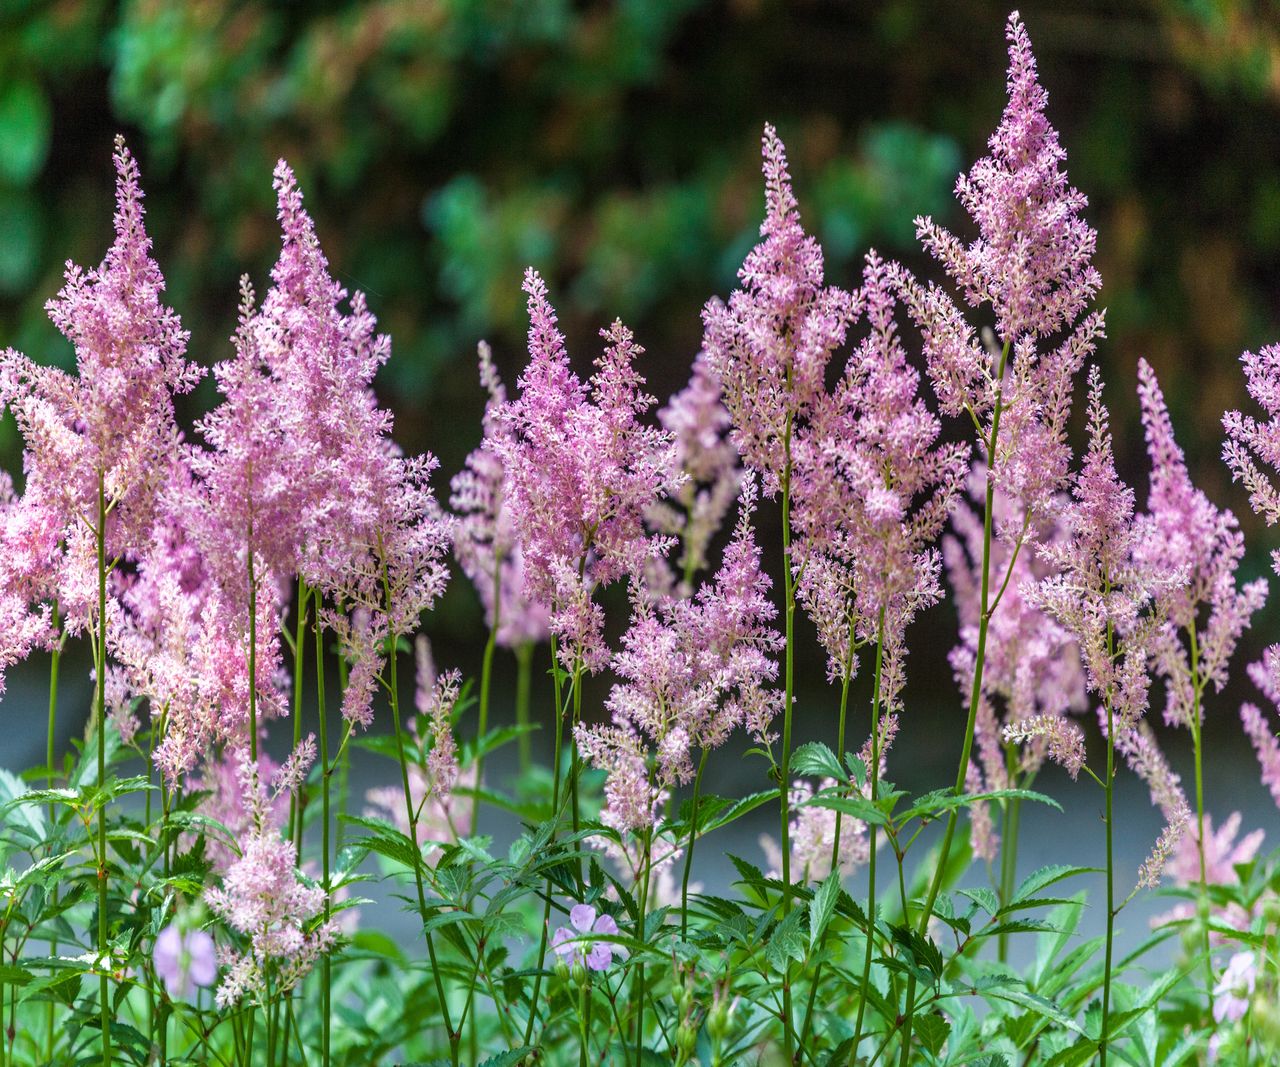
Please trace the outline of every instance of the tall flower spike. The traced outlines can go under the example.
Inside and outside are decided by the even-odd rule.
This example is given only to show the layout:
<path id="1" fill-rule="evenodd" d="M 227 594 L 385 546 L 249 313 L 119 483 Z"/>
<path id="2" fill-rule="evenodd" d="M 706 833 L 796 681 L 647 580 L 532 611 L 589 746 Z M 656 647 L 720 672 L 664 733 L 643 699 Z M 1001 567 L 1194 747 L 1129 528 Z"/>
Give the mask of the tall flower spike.
<path id="1" fill-rule="evenodd" d="M 1103 333 L 1103 314 L 1081 315 L 1101 284 L 1092 262 L 1097 235 L 1081 216 L 1087 199 L 1069 184 L 1062 166 L 1066 156 L 1045 114 L 1047 95 L 1038 80 L 1035 61 L 1024 25 L 1015 11 L 1008 21 L 1009 60 L 1008 103 L 998 128 L 989 141 L 990 153 L 957 180 L 956 196 L 977 227 L 978 236 L 968 244 L 929 218 L 917 218 L 917 232 L 926 250 L 944 267 L 972 309 L 991 304 L 998 337 L 986 352 L 954 300 L 936 284 L 923 285 L 900 267 L 893 276 L 923 337 L 926 365 L 943 409 L 954 416 L 967 410 L 980 424 L 984 444 L 991 439 L 997 396 L 1002 416 L 994 455 L 986 456 L 992 478 L 1018 506 L 1017 517 L 1037 516 L 1065 484 L 1070 458 L 1066 435 L 1074 379 Z M 1001 531 L 1013 543 L 1028 534 L 1019 527 Z"/>
<path id="2" fill-rule="evenodd" d="M 814 397 L 811 420 L 794 444 L 793 521 L 797 536 L 795 557 L 802 572 L 798 592 L 828 654 L 830 677 L 851 674 L 850 641 L 875 642 L 883 613 L 886 658 L 881 699 L 892 708 L 902 679 L 903 633 L 916 612 L 938 600 L 940 559 L 933 546 L 967 471 L 967 449 L 959 444 L 937 444 L 941 425 L 918 394 L 919 374 L 908 364 L 894 318 L 896 304 L 884 262 L 873 252 L 867 255 L 859 303 L 865 310 L 869 332 L 850 356 L 845 372 L 833 391 Z"/>
<path id="3" fill-rule="evenodd" d="M 561 642 L 561 654 L 567 665 L 579 660 L 590 672 L 602 669 L 608 659 L 602 636 L 602 616 L 592 599 L 596 589 L 622 578 L 642 575 L 650 559 L 667 551 L 672 540 L 646 532 L 643 517 L 655 501 L 678 490 L 682 478 L 674 466 L 671 434 L 643 424 L 639 417 L 657 401 L 646 393 L 633 362 L 643 351 L 620 321 L 601 333 L 607 345 L 588 383 L 575 376 L 542 279 L 530 268 L 523 284 L 528 297 L 530 362 L 520 380 L 520 397 L 500 408 L 496 418 L 505 431 L 485 440 L 503 464 L 512 522 L 523 552 L 525 598 L 551 605 L 550 629 Z"/>
<path id="4" fill-rule="evenodd" d="M 1155 669 L 1167 682 L 1166 722 L 1190 727 L 1197 703 L 1196 683 L 1221 691 L 1227 680 L 1227 664 L 1244 629 L 1266 599 L 1266 579 L 1258 579 L 1237 590 L 1235 573 L 1244 555 L 1244 540 L 1234 515 L 1213 505 L 1191 482 L 1182 452 L 1174 439 L 1169 414 L 1154 371 L 1144 359 L 1138 365 L 1140 403 L 1151 465 L 1148 511 L 1140 520 L 1139 559 L 1152 569 L 1184 572 L 1186 582 L 1165 588 L 1160 597 L 1160 609 L 1165 618 L 1154 647 Z"/>
<path id="5" fill-rule="evenodd" d="M 99 476 L 103 481 L 110 518 L 105 531 L 108 557 L 136 558 L 148 536 L 156 507 L 158 482 L 180 438 L 174 417 L 173 396 L 190 391 L 203 373 L 184 358 L 187 336 L 176 314 L 162 303 L 164 281 L 151 254 L 151 241 L 145 230 L 138 166 L 119 137 L 115 143 L 116 199 L 113 243 L 99 267 L 87 271 L 68 262 L 63 290 L 46 305 L 51 320 L 75 347 L 77 375 L 37 364 L 10 349 L 0 355 L 0 402 L 14 413 L 25 447 L 26 488 L 21 508 L 48 509 L 44 519 L 56 527 L 65 552 L 57 567 L 57 597 L 69 631 L 81 630 L 96 607 L 96 552 L 89 530 L 97 526 Z"/>
<path id="6" fill-rule="evenodd" d="M 1242 482 L 1247 490 L 1251 507 L 1271 526 L 1280 520 L 1280 494 L 1259 463 L 1275 470 L 1280 469 L 1280 345 L 1268 345 L 1256 353 L 1246 352 L 1241 356 L 1248 392 L 1270 418 L 1264 423 L 1237 410 L 1227 412 L 1222 419 L 1227 438 L 1222 455 L 1235 480 Z M 1280 551 L 1273 553 L 1273 565 L 1280 574 Z"/>
<path id="7" fill-rule="evenodd" d="M 1149 680 L 1147 665 L 1153 636 L 1162 620 L 1154 597 L 1185 578 L 1185 572 L 1156 569 L 1136 554 L 1140 537 L 1134 518 L 1134 492 L 1116 474 L 1107 411 L 1102 401 L 1100 376 L 1095 366 L 1089 376 L 1089 445 L 1063 519 L 1067 535 L 1062 541 L 1041 546 L 1046 562 L 1055 571 L 1038 583 L 1030 599 L 1069 632 L 1079 644 L 1089 692 L 1110 701 L 1121 732 L 1134 726 L 1147 707 Z M 1115 648 L 1109 647 L 1109 634 L 1114 638 Z"/>
<path id="8" fill-rule="evenodd" d="M 745 728 L 758 743 L 767 743 L 778 695 L 764 687 L 776 677 L 780 637 L 769 624 L 775 614 L 750 523 L 756 492 L 753 478 L 743 482 L 738 523 L 718 573 L 691 599 L 663 598 L 653 605 L 638 587 L 633 587 L 634 617 L 611 664 L 620 679 L 605 702 L 613 721 L 608 725 L 577 725 L 574 736 L 585 759 L 608 772 L 606 809 L 601 820 L 621 832 L 651 825 L 656 797 L 694 778 L 694 753 L 720 747 L 739 726 Z M 650 749 L 656 762 L 651 780 L 649 766 Z"/>
<path id="9" fill-rule="evenodd" d="M 720 381 L 732 423 L 732 439 L 747 464 L 762 476 L 764 493 L 771 497 L 780 492 L 788 429 L 807 417 L 825 390 L 825 376 L 832 354 L 842 345 L 853 311 L 853 300 L 846 292 L 823 283 L 823 253 L 817 241 L 802 230 L 783 145 L 772 126 L 766 126 L 762 140 L 767 212 L 760 231 L 762 239 L 748 255 L 738 273 L 741 284 L 726 304 L 714 299 L 703 308 L 704 344 L 708 369 Z"/>
<path id="10" fill-rule="evenodd" d="M 483 443 L 468 455 L 464 468 L 452 479 L 450 505 L 457 518 L 453 547 L 461 568 L 474 585 L 486 612 L 486 624 L 491 627 L 497 619 L 497 643 L 508 648 L 544 641 L 549 633 L 549 609 L 545 604 L 526 599 L 524 587 L 524 554 L 508 503 L 503 462 L 494 441 L 511 431 L 498 415 L 507 401 L 506 390 L 495 369 L 488 344 L 479 345 L 480 379 L 490 395 L 483 416 Z"/>

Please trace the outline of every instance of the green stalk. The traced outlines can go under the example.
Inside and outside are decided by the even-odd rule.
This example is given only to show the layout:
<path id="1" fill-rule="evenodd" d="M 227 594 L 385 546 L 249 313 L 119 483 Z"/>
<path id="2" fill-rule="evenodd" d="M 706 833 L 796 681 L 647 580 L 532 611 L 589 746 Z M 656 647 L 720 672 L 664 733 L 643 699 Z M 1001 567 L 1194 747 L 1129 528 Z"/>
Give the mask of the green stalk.
<path id="1" fill-rule="evenodd" d="M 958 796 L 963 794 L 971 753 L 981 692 L 987 635 L 991 617 L 990 596 L 990 578 L 995 484 L 989 467 L 987 472 L 984 511 L 981 593 L 981 610 L 970 704 L 954 792 Z M 952 808 L 948 815 L 936 868 L 917 928 L 922 937 L 926 932 L 946 870 L 959 813 L 958 808 Z M 1005 341 L 995 377 L 996 387 L 991 428 L 987 443 L 988 464 L 994 464 L 1003 404 L 1002 381 L 1011 343 Z M 908 980 L 906 1009 L 899 1067 L 909 1067 L 909 1063 L 916 983 L 913 975 Z"/>
<path id="2" fill-rule="evenodd" d="M 491 675 L 500 622 L 501 560 L 497 559 L 495 563 L 493 591 L 493 617 L 483 654 L 480 684 L 478 716 L 478 745 L 476 759 L 476 788 L 481 789 L 483 778 L 483 752 L 479 747 L 483 742 L 488 730 Z"/>
<path id="3" fill-rule="evenodd" d="M 1204 803 L 1202 762 L 1202 680 L 1200 676 L 1197 632 L 1194 623 L 1188 627 L 1194 703 L 1191 725 L 1193 743 L 1197 822 L 1197 845 L 1199 865 L 1199 896 L 1203 950 L 1205 955 L 1206 986 L 1211 1016 L 1214 1008 L 1214 977 L 1208 919 L 1207 867 L 1205 849 Z"/>
<path id="4" fill-rule="evenodd" d="M 1108 1054 L 1108 1039 L 1114 932 L 1114 921 L 1116 914 L 1114 899 L 1113 826 L 1113 804 L 1115 757 L 1114 720 L 1112 701 L 1107 699 L 1107 767 L 1105 785 L 1106 865 L 1107 891 L 1106 939 L 1100 1047 L 1099 1045 L 1100 1067 L 1106 1067 Z M 1108 623 L 1109 644 L 1111 627 Z"/>
<path id="5" fill-rule="evenodd" d="M 790 755 L 794 686 L 794 631 L 795 593 L 792 569 L 790 516 L 792 456 L 792 414 L 788 412 L 784 434 L 784 465 L 782 477 L 782 538 L 783 552 L 785 631 L 784 715 L 780 766 L 781 872 L 783 884 L 782 918 L 790 913 L 792 902 L 792 890 L 790 872 L 790 805 L 789 800 L 790 778 Z M 788 958 L 783 969 L 783 1035 L 786 1063 L 793 1063 L 794 1053 L 790 962 Z"/>
<path id="6" fill-rule="evenodd" d="M 870 971 L 873 954 L 876 911 L 876 874 L 877 826 L 873 821 L 869 826 L 867 933 L 859 1002 L 854 1038 L 850 1051 L 850 1065 L 855 1064 L 862 1033 L 866 1002 L 865 994 L 870 982 Z M 882 606 L 878 625 L 872 711 L 872 765 L 867 769 L 870 783 L 870 794 L 873 804 L 877 793 L 880 753 L 880 705 L 885 613 Z M 904 923 L 908 921 L 906 917 L 906 905 L 904 900 Z M 901 865 L 899 861 L 899 872 L 901 880 Z"/>
<path id="7" fill-rule="evenodd" d="M 247 561 L 249 586 L 249 661 L 248 666 L 249 682 L 250 746 L 251 759 L 256 771 L 258 759 L 258 737 L 256 707 L 257 702 L 256 697 L 256 622 L 257 588 L 254 559 L 252 518 L 249 520 Z"/>
<path id="8" fill-rule="evenodd" d="M 322 771 L 322 881 L 325 891 L 324 910 L 326 925 L 331 917 L 330 870 L 330 774 L 327 735 L 327 718 L 325 704 L 324 675 L 323 625 L 317 610 L 314 626 L 314 635 L 317 678 L 317 716 L 320 764 Z M 321 1048 L 323 1066 L 329 1067 L 331 1051 L 331 964 L 329 952 L 321 956 Z M 394 665 L 394 644 L 391 659 Z"/>
<path id="9" fill-rule="evenodd" d="M 344 844 L 344 824 L 341 818 L 346 813 L 348 805 L 349 786 L 350 749 L 346 742 L 350 733 L 351 725 L 348 721 L 336 756 L 338 785 L 337 791 L 339 820 L 334 828 L 334 855 L 340 853 Z M 348 668 L 346 658 L 340 655 L 336 657 L 339 683 L 339 692 L 345 693 L 348 680 Z"/>
<path id="10" fill-rule="evenodd" d="M 682 879 L 681 898 L 681 940 L 687 940 L 688 897 L 688 891 L 694 848 L 697 838 L 697 824 L 701 783 L 708 756 L 708 750 L 703 748 L 694 780 L 690 825 L 689 841 L 686 853 Z"/>
<path id="11" fill-rule="evenodd" d="M 389 640 L 388 667 L 388 689 L 401 773 L 403 789 L 411 839 L 414 843 L 414 874 L 420 913 L 423 923 L 434 982 L 450 1047 L 450 1056 L 453 1067 L 459 1067 L 459 1053 L 460 1033 L 456 1032 L 451 1021 L 449 1008 L 440 973 L 433 937 L 430 930 L 425 929 L 428 917 L 422 870 L 421 848 L 418 842 L 418 815 L 411 796 L 406 753 L 399 706 L 397 660 L 398 635 L 392 633 Z M 390 593 L 384 570 L 384 589 L 389 605 Z"/>
<path id="12" fill-rule="evenodd" d="M 293 694 L 293 745 L 295 752 L 302 741 L 302 701 L 304 672 L 306 623 L 308 607 L 312 594 L 304 579 L 298 577 L 297 616 L 293 646 L 294 665 Z M 306 789 L 305 782 L 290 800 L 290 835 L 294 842 L 298 857 L 302 856 L 302 831 Z"/>
<path id="13" fill-rule="evenodd" d="M 1002 822 L 1001 861 L 1001 872 L 999 888 L 999 901 L 1002 908 L 1011 902 L 1016 886 L 1016 868 L 1021 802 L 1017 799 L 1010 799 L 1005 802 Z M 1016 749 L 1013 744 L 1007 742 L 1005 747 L 1007 775 L 1010 786 L 1015 786 Z M 998 960 L 1002 963 L 1007 962 L 1008 944 L 1008 931 L 1002 931 L 998 937 Z"/>
<path id="14" fill-rule="evenodd" d="M 651 861 L 652 829 L 648 828 L 644 833 L 644 844 L 642 890 L 639 903 L 640 925 L 639 935 L 642 942 L 647 933 L 647 918 L 652 865 Z M 638 991 L 637 1005 L 636 1050 L 636 1067 L 643 1067 L 644 1011 L 644 1002 L 646 990 L 645 964 L 642 959 L 637 966 L 636 986 Z"/>
<path id="15" fill-rule="evenodd" d="M 531 737 L 528 730 L 532 656 L 534 646 L 532 642 L 525 642 L 516 648 L 515 653 L 517 664 L 516 693 L 515 712 L 517 725 L 520 729 L 518 740 L 519 765 L 522 778 L 526 777 L 531 767 Z"/>
<path id="16" fill-rule="evenodd" d="M 103 789 L 106 774 L 105 761 L 106 588 L 107 576 L 105 533 L 107 514 L 104 471 L 98 470 L 98 509 L 96 533 L 98 576 L 98 612 L 96 641 L 95 702 L 94 710 L 97 738 L 97 786 Z M 106 970 L 109 959 L 107 908 L 107 877 L 106 804 L 99 798 L 97 847 L 98 931 L 98 949 L 101 968 L 99 987 L 102 1036 L 102 1062 L 105 1067 L 110 1067 L 112 1061 L 110 1028 L 111 1016 L 109 981 Z"/>
<path id="17" fill-rule="evenodd" d="M 856 648 L 856 634 L 854 624 L 850 621 L 849 643 L 842 680 L 837 739 L 837 760 L 843 761 L 844 755 L 848 699 L 848 695 L 852 678 L 854 657 Z M 802 1055 L 807 1042 L 812 1023 L 817 991 L 822 973 L 822 965 L 819 961 L 810 989 L 799 1040 L 799 1047 Z M 837 811 L 830 869 L 834 872 L 839 871 L 839 859 L 842 829 L 842 813 Z M 825 930 L 820 943 L 825 948 L 827 933 Z"/>
<path id="18" fill-rule="evenodd" d="M 56 779 L 54 771 L 56 731 L 56 713 L 62 636 L 60 626 L 58 605 L 55 600 L 52 611 L 52 625 L 55 636 L 51 658 L 49 693 L 46 763 L 48 773 L 47 786 L 51 790 L 55 787 Z M 47 1021 L 47 1060 L 52 1063 L 55 1044 L 55 1004 L 52 998 L 48 1004 Z M 52 830 L 57 816 L 56 807 L 51 802 L 49 810 L 49 823 Z M 57 957 L 58 944 L 56 937 L 50 941 L 50 957 Z M 55 880 L 51 889 L 52 901 L 56 905 L 58 898 L 58 884 Z"/>
<path id="19" fill-rule="evenodd" d="M 588 979 L 584 977 L 579 986 L 579 1067 L 587 1067 L 589 1056 L 588 1045 L 590 1000 Z"/>

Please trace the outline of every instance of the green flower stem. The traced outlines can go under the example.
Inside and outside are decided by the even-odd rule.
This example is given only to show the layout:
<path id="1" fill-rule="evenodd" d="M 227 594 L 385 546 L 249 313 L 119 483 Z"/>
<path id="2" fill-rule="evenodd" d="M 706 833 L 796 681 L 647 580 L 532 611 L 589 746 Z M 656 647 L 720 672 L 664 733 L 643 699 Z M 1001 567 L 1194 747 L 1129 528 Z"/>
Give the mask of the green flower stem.
<path id="1" fill-rule="evenodd" d="M 686 853 L 681 888 L 681 940 L 687 940 L 688 898 L 688 891 L 694 848 L 697 838 L 697 823 L 702 779 L 708 756 L 708 750 L 704 748 L 701 754 L 694 782 L 690 820 L 689 840 Z"/>
<path id="2" fill-rule="evenodd" d="M 792 567 L 790 513 L 791 507 L 791 488 L 793 415 L 788 412 L 784 434 L 784 464 L 781 483 L 782 493 L 782 528 L 784 600 L 785 647 L 783 726 L 781 760 L 779 767 L 781 837 L 781 859 L 783 890 L 781 917 L 785 918 L 792 906 L 792 893 L 790 863 L 790 758 L 794 688 L 794 635 L 795 591 Z M 783 1001 L 782 1018 L 785 1061 L 792 1064 L 794 1055 L 790 959 L 783 966 Z"/>
<path id="3" fill-rule="evenodd" d="M 56 755 L 56 716 L 62 636 L 57 601 L 52 606 L 52 628 L 55 636 L 51 654 L 46 755 L 47 786 L 51 791 L 56 785 L 54 766 Z M 52 1062 L 56 1039 L 55 1030 L 55 1003 L 51 997 L 47 1011 L 46 1056 L 47 1062 Z M 48 814 L 51 829 L 55 824 L 57 816 L 56 806 L 51 803 Z M 58 943 L 55 936 L 50 942 L 49 953 L 51 957 L 57 957 Z M 51 890 L 52 903 L 56 905 L 58 898 L 58 884 L 55 880 Z"/>
<path id="4" fill-rule="evenodd" d="M 1005 800 L 1002 820 L 1001 867 L 998 899 L 1002 908 L 1011 902 L 1016 886 L 1017 854 L 1021 804 L 1020 798 Z M 1011 787 L 1017 786 L 1016 775 L 1017 749 L 1012 743 L 1005 743 L 1007 778 Z M 1008 961 L 1008 931 L 1002 931 L 998 936 L 998 959 L 1002 964 Z"/>
<path id="5" fill-rule="evenodd" d="M 862 1035 L 866 1002 L 865 991 L 868 987 L 875 939 L 877 826 L 873 821 L 869 826 L 867 931 L 858 1010 L 855 1025 L 854 1041 L 850 1050 L 850 1065 L 855 1064 Z M 884 637 L 885 612 L 882 606 L 878 623 L 872 709 L 872 764 L 867 768 L 871 799 L 874 804 L 877 791 L 880 756 L 880 711 Z M 904 922 L 906 922 L 906 904 L 904 898 Z M 899 862 L 900 880 L 902 875 L 901 862 Z"/>
<path id="6" fill-rule="evenodd" d="M 107 596 L 106 532 L 107 510 L 104 471 L 98 471 L 96 543 L 98 574 L 98 598 L 97 631 L 95 638 L 95 674 L 94 717 L 97 740 L 97 784 L 100 790 L 104 787 L 106 774 L 105 743 L 106 606 Z M 107 878 L 106 804 L 99 796 L 97 847 L 98 948 L 100 972 L 99 988 L 103 1067 L 111 1067 L 112 1059 L 110 1025 L 112 1016 L 108 975 L 109 953 L 107 906 Z"/>
<path id="7" fill-rule="evenodd" d="M 533 642 L 525 642 L 516 648 L 515 653 L 517 664 L 515 713 L 517 726 L 521 729 L 517 740 L 521 778 L 525 778 L 531 767 L 531 737 L 529 731 L 529 716 L 532 658 L 534 647 Z"/>
<path id="8" fill-rule="evenodd" d="M 493 590 L 493 617 L 483 654 L 480 683 L 478 717 L 477 739 L 478 743 L 475 764 L 476 771 L 475 775 L 476 789 L 482 788 L 484 752 L 479 748 L 487 734 L 490 704 L 491 677 L 500 619 L 501 575 L 501 560 L 497 558 L 495 562 Z"/>
<path id="9" fill-rule="evenodd" d="M 1208 918 L 1208 889 L 1205 845 L 1204 798 L 1202 764 L 1202 698 L 1204 681 L 1201 676 L 1197 633 L 1194 623 L 1188 627 L 1194 705 L 1191 718 L 1191 728 L 1193 743 L 1197 825 L 1196 831 L 1199 866 L 1199 889 L 1202 943 L 1205 960 L 1206 988 L 1211 1018 L 1214 1010 L 1214 989 L 1215 983 Z"/>
<path id="10" fill-rule="evenodd" d="M 323 625 L 318 610 L 314 623 L 314 648 L 316 663 L 317 697 L 317 719 L 320 763 L 322 771 L 322 884 L 325 891 L 324 917 L 327 924 L 331 917 L 330 866 L 330 774 L 324 674 Z M 331 957 L 326 951 L 321 958 L 321 1060 L 324 1067 L 329 1067 L 331 1052 Z M 391 658 L 394 665 L 394 651 Z"/>
<path id="11" fill-rule="evenodd" d="M 652 867 L 651 859 L 652 837 L 652 828 L 647 828 L 644 832 L 644 845 L 641 890 L 639 902 L 639 941 L 644 942 L 647 935 L 647 919 Z M 644 1067 L 644 1003 L 646 992 L 646 975 L 644 963 L 642 959 L 637 965 L 636 974 L 637 1005 L 636 1010 L 636 1067 Z"/>
<path id="12" fill-rule="evenodd" d="M 990 598 L 991 580 L 991 556 L 995 485 L 988 469 L 985 490 L 981 590 L 981 610 L 969 709 L 954 791 L 957 796 L 963 794 L 975 732 L 977 711 L 981 696 L 987 635 L 992 612 Z M 958 808 L 952 808 L 948 815 L 938 859 L 924 907 L 919 917 L 917 929 L 923 937 L 927 929 L 947 867 L 959 813 Z M 986 450 L 989 461 L 994 462 L 1003 405 L 1002 380 L 1011 345 L 1005 340 L 995 376 L 996 385 L 991 427 Z M 906 1009 L 899 1067 L 910 1067 L 910 1053 L 916 982 L 912 975 L 908 980 Z"/>

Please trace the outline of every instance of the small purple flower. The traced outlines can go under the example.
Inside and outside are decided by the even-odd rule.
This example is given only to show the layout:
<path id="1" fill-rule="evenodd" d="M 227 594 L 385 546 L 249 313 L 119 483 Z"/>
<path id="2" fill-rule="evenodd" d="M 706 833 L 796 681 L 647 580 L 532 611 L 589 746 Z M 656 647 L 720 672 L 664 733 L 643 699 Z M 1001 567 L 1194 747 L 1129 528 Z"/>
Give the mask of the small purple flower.
<path id="1" fill-rule="evenodd" d="M 1255 991 L 1257 978 L 1257 962 L 1252 951 L 1233 954 L 1215 990 L 1214 1016 L 1217 1023 L 1240 1021 L 1248 1011 L 1250 998 Z"/>
<path id="2" fill-rule="evenodd" d="M 154 952 L 154 970 L 162 980 L 171 999 L 185 999 L 193 995 L 196 989 L 211 987 L 218 977 L 214 942 L 208 931 L 197 929 L 183 933 L 176 923 L 172 923 L 161 931 L 156 940 Z"/>
<path id="3" fill-rule="evenodd" d="M 608 969 L 615 957 L 622 957 L 626 951 L 620 946 L 608 941 L 588 941 L 582 936 L 592 933 L 615 937 L 620 931 L 614 919 L 608 915 L 597 915 L 596 909 L 592 905 L 578 904 L 570 909 L 569 917 L 572 928 L 560 927 L 552 937 L 552 950 L 568 965 L 583 964 L 589 969 L 598 972 Z"/>

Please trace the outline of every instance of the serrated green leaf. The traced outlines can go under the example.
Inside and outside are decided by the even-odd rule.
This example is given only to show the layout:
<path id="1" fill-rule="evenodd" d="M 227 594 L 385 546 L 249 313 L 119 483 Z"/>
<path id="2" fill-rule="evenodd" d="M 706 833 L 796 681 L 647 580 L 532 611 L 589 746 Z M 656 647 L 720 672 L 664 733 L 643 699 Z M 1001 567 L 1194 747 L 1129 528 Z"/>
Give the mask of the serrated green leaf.
<path id="1" fill-rule="evenodd" d="M 801 746 L 791 755 L 790 768 L 794 774 L 834 779 L 839 782 L 845 781 L 847 777 L 835 753 L 824 743 L 814 741 Z"/>
<path id="2" fill-rule="evenodd" d="M 809 906 L 810 948 L 812 949 L 824 933 L 834 912 L 840 891 L 840 879 L 838 870 L 833 870 L 814 894 Z"/>
<path id="3" fill-rule="evenodd" d="M 786 915 L 774 928 L 766 943 L 765 950 L 766 960 L 778 971 L 785 970 L 788 960 L 801 960 L 804 955 L 804 947 L 803 924 L 805 912 L 796 908 Z"/>
<path id="4" fill-rule="evenodd" d="M 950 1024 L 942 1015 L 934 1013 L 927 1013 L 915 1016 L 914 1029 L 922 1044 L 932 1056 L 937 1057 L 945 1044 L 950 1033 L 951 1028 Z"/>

